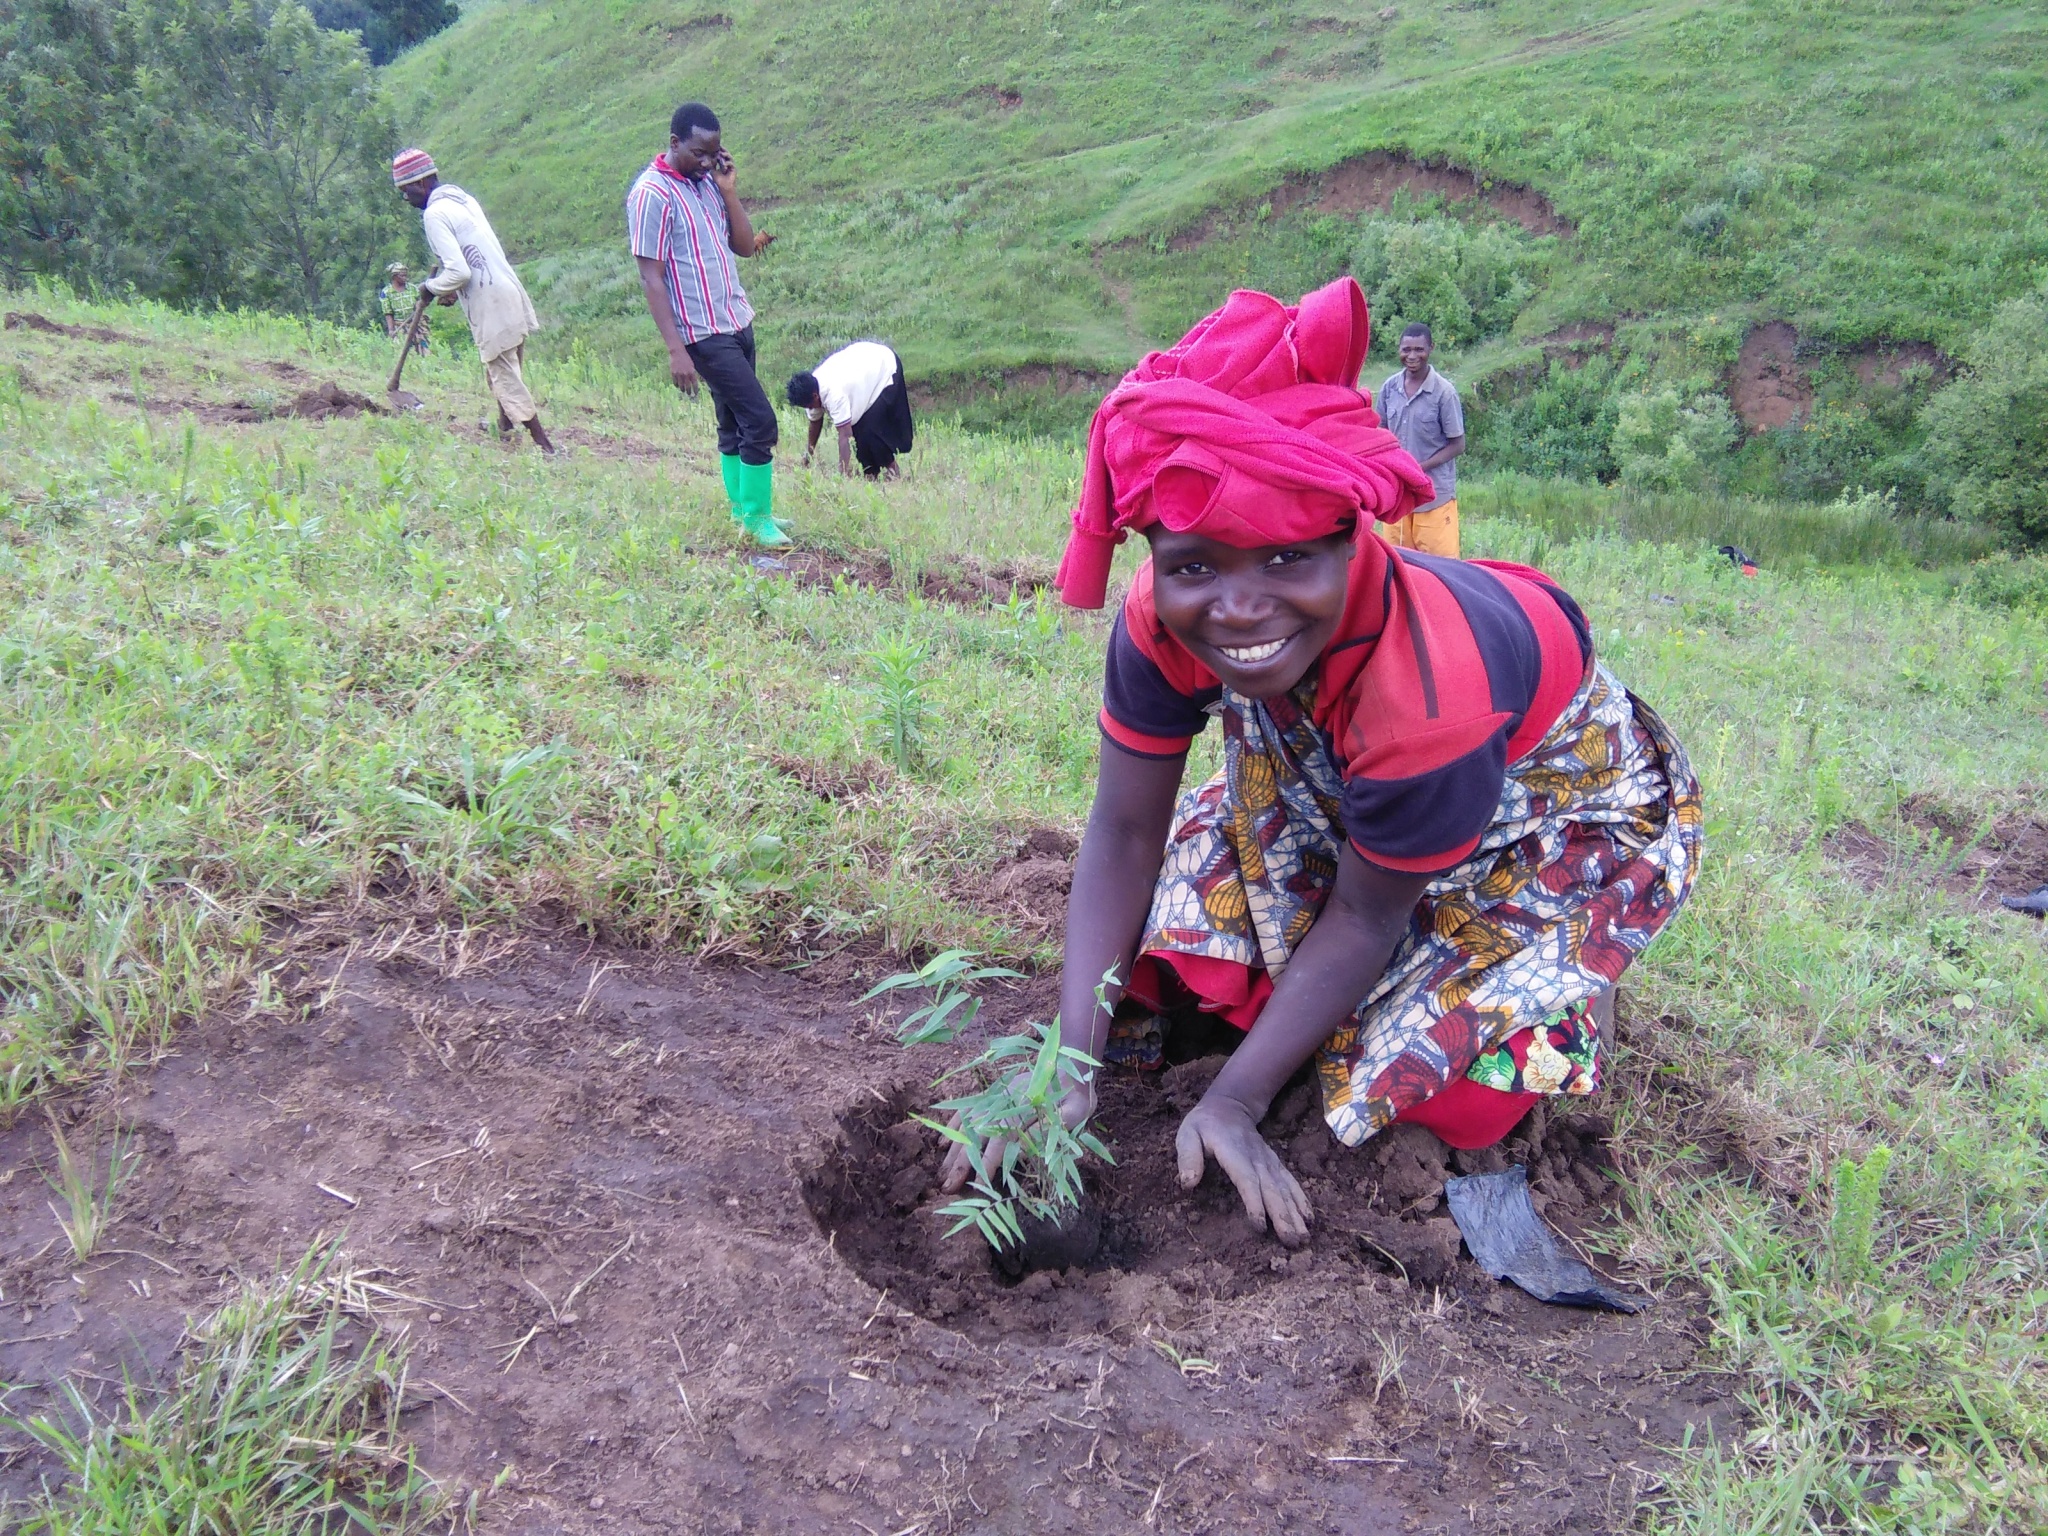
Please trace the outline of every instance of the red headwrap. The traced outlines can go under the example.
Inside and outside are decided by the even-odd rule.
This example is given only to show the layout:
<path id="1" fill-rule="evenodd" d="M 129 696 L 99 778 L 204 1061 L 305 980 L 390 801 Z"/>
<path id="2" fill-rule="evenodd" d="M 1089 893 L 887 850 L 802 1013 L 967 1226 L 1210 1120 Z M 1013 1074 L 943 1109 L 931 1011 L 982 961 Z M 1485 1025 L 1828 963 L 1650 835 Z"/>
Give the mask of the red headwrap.
<path id="1" fill-rule="evenodd" d="M 1238 290 L 1169 351 L 1151 353 L 1107 396 L 1093 418 L 1079 503 L 1056 583 L 1068 606 L 1099 609 L 1104 601 L 1114 550 L 1130 531 L 1158 523 L 1241 547 L 1291 543 L 1330 535 L 1371 518 L 1395 521 L 1435 495 L 1430 477 L 1384 428 L 1357 382 L 1369 345 L 1366 297 L 1354 278 L 1344 277 L 1306 296 L 1293 308 L 1261 292 Z"/>

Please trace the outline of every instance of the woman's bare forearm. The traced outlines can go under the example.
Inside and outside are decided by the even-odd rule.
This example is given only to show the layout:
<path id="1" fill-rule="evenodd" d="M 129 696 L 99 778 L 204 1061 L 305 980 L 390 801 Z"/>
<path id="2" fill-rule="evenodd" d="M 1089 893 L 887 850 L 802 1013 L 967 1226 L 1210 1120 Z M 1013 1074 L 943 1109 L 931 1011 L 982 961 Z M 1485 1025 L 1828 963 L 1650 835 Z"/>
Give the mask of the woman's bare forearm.
<path id="1" fill-rule="evenodd" d="M 1107 1037 L 1110 1015 L 1128 979 L 1162 861 L 1184 760 L 1140 758 L 1104 741 L 1096 798 L 1077 859 L 1068 907 L 1061 990 L 1062 1042 L 1099 1059 Z M 1117 980 L 1105 990 L 1106 1009 L 1096 1001 L 1095 989 L 1113 966 Z"/>

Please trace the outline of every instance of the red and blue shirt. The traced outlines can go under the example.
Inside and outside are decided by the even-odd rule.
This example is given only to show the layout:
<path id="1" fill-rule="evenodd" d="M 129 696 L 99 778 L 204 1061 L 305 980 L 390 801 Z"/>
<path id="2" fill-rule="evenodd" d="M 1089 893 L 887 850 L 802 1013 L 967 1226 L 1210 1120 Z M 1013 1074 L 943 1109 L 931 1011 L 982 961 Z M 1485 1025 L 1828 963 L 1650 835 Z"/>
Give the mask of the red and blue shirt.
<path id="1" fill-rule="evenodd" d="M 1459 560 L 1399 550 L 1378 537 L 1359 539 L 1340 627 L 1322 655 L 1313 720 L 1328 737 L 1343 782 L 1342 811 L 1345 832 L 1360 856 L 1381 867 L 1409 873 L 1443 873 L 1471 855 L 1494 817 L 1509 766 L 1541 743 L 1577 692 L 1593 659 L 1589 625 L 1577 604 L 1538 570 L 1504 562 Z M 1169 757 L 1184 754 L 1222 693 L 1218 679 L 1164 629 L 1153 605 L 1152 564 L 1141 565 L 1113 628 L 1106 665 L 1102 730 L 1116 746 L 1142 756 Z"/>

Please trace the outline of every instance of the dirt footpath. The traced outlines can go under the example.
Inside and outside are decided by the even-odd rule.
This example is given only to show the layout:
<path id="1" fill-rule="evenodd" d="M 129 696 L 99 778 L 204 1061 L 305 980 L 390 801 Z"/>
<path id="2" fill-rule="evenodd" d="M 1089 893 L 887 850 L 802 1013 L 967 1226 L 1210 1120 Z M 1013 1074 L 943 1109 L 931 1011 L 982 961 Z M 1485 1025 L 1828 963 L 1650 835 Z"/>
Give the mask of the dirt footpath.
<path id="1" fill-rule="evenodd" d="M 902 1119 L 948 1053 L 899 1049 L 885 1019 L 853 1002 L 883 967 L 842 956 L 799 974 L 603 950 L 572 936 L 490 937 L 363 931 L 286 966 L 279 1010 L 220 1019 L 180 1037 L 177 1055 L 109 1101 L 67 1106 L 100 1158 L 118 1125 L 144 1150 L 104 1253 L 73 1272 L 46 1204 L 49 1127 L 29 1114 L 0 1136 L 0 1366 L 18 1414 L 46 1406 L 64 1378 L 110 1404 L 125 1373 L 151 1377 L 170 1361 L 184 1324 L 238 1276 L 271 1276 L 327 1232 L 401 1294 L 386 1321 L 413 1341 L 409 1426 L 428 1470 L 457 1490 L 482 1489 L 480 1529 L 526 1532 L 1600 1532 L 1622 1530 L 1687 1426 L 1730 1425 L 1732 1383 L 1691 1370 L 1704 1330 L 1696 1302 L 1673 1293 L 1636 1318 L 1546 1308 L 1485 1278 L 1460 1251 L 1438 1197 L 1446 1160 L 1432 1139 L 1408 1135 L 1353 1154 L 1321 1133 L 1305 1093 L 1282 1100 L 1272 1123 L 1323 1222 L 1299 1256 L 1247 1231 L 1218 1175 L 1186 1197 L 1170 1181 L 1171 1133 L 1214 1058 L 1110 1086 L 1104 1126 L 1120 1162 L 1097 1181 L 1108 1235 L 1100 1268 L 999 1283 L 972 1237 L 938 1239 L 932 1138 Z M 1518 1145 L 1559 1224 L 1598 1223 L 1608 1197 L 1600 1123 L 1585 1119 L 1535 1126 Z M 1044 980 L 990 1004 L 996 1026 L 1011 1029 L 1052 1001 Z M 50 1465 L 19 1449 L 0 1457 L 0 1494 L 26 1494 Z"/>

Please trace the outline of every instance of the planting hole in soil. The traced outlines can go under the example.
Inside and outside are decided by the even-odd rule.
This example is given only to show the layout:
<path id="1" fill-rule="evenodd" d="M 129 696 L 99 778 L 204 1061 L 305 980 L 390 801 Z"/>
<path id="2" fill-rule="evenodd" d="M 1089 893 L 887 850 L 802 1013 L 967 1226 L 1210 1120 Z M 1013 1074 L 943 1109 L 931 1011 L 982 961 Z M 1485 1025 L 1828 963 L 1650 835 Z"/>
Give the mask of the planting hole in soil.
<path id="1" fill-rule="evenodd" d="M 1090 1167 L 1085 1206 L 1050 1234 L 1028 1230 L 1024 1254 L 995 1255 L 972 1228 L 949 1237 L 939 1176 L 947 1144 L 912 1116 L 925 1108 L 908 1088 L 849 1111 L 832 1154 L 805 1182 L 806 1201 L 839 1252 L 865 1280 L 923 1314 L 984 1339 L 1011 1333 L 1086 1334 L 1130 1320 L 1134 1297 L 1166 1314 L 1249 1295 L 1285 1276 L 1317 1275 L 1331 1287 L 1440 1288 L 1487 1298 L 1499 1288 L 1461 1253 L 1461 1238 L 1442 1201 L 1444 1179 L 1453 1173 L 1493 1172 L 1517 1161 L 1528 1168 L 1539 1207 L 1570 1230 L 1599 1219 L 1613 1195 L 1604 1119 L 1538 1110 L 1497 1150 L 1455 1153 L 1420 1128 L 1397 1127 L 1356 1150 L 1342 1146 L 1324 1128 L 1308 1082 L 1296 1082 L 1261 1127 L 1307 1190 L 1317 1217 L 1311 1242 L 1292 1255 L 1248 1222 L 1236 1191 L 1213 1164 L 1197 1189 L 1183 1192 L 1177 1181 L 1174 1139 L 1181 1119 L 1226 1059 L 1214 1054 L 1173 1066 L 1157 1076 L 1106 1074 L 1096 1126 L 1115 1152 L 1115 1165 Z"/>

